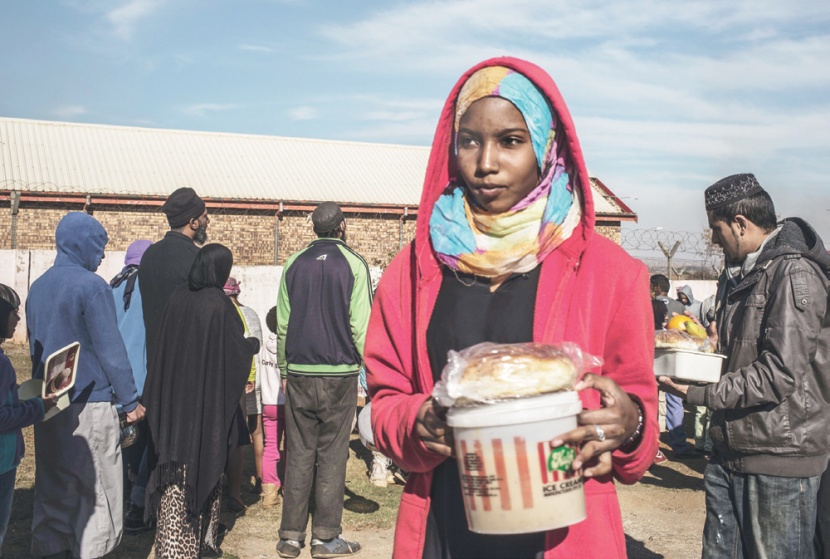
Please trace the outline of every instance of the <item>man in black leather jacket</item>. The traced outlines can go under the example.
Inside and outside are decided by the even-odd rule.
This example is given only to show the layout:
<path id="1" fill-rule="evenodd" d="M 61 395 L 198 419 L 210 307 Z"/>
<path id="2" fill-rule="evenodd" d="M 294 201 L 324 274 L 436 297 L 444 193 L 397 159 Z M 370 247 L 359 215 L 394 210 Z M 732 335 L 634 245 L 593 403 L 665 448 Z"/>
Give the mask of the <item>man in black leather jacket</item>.
<path id="1" fill-rule="evenodd" d="M 707 213 L 714 243 L 722 247 L 726 266 L 718 281 L 715 325 L 710 325 L 710 335 L 717 340 L 718 352 L 728 356 L 720 382 L 703 386 L 681 386 L 662 376 L 661 385 L 695 405 L 705 405 L 713 411 L 711 426 L 714 454 L 704 473 L 707 514 L 703 537 L 703 557 L 813 557 L 813 538 L 816 524 L 817 492 L 830 455 L 830 314 L 828 310 L 830 259 L 821 239 L 805 221 L 793 217 L 777 224 L 773 202 L 751 173 L 726 177 L 705 190 Z"/>

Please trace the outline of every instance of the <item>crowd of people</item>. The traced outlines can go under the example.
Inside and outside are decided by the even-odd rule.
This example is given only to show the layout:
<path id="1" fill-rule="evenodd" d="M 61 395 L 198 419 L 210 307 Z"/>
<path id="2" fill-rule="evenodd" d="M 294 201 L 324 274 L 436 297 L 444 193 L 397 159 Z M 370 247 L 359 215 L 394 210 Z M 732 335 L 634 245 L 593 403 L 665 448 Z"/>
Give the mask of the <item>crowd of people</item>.
<path id="1" fill-rule="evenodd" d="M 242 446 L 253 443 L 263 507 L 283 506 L 276 551 L 283 558 L 301 555 L 311 515 L 311 557 L 343 557 L 360 552 L 360 544 L 341 537 L 346 464 L 361 370 L 371 402 L 372 446 L 409 473 L 395 527 L 394 556 L 451 559 L 467 557 L 626 557 L 626 541 L 614 483 L 636 483 L 662 455 L 658 453 L 658 384 L 653 373 L 654 329 L 674 314 L 686 314 L 707 328 L 711 342 L 726 359 L 721 381 L 701 387 L 659 377 L 666 398 L 668 439 L 676 458 L 691 452 L 683 426 L 684 402 L 701 411 L 695 447 L 711 455 L 705 470 L 706 516 L 702 557 L 825 557 L 830 534 L 830 429 L 828 285 L 830 258 L 815 230 L 800 219 L 777 220 L 772 200 L 751 173 L 726 177 L 704 190 L 705 208 L 715 243 L 723 249 L 725 264 L 715 297 L 697 302 L 688 287 L 671 299 L 666 276 L 649 276 L 646 267 L 596 231 L 592 187 L 573 122 L 552 77 L 534 65 L 511 57 L 481 62 L 462 75 L 443 106 L 427 169 L 414 238 L 394 259 L 374 292 L 367 264 L 347 243 L 347 221 L 337 203 L 321 203 L 310 216 L 317 239 L 287 259 L 263 336 L 258 316 L 240 302 L 241 284 L 232 277 L 233 255 L 223 244 L 207 243 L 208 210 L 193 188 L 176 189 L 162 207 L 171 228 L 159 242 L 138 241 L 129 247 L 124 269 L 108 284 L 95 274 L 109 237 L 100 223 L 86 213 L 67 213 L 56 227 L 56 264 L 32 284 L 25 306 L 34 378 L 43 378 L 44 358 L 73 340 L 83 347 L 70 405 L 53 420 L 42 421 L 54 397 L 19 400 L 14 370 L 0 349 L 0 541 L 11 510 L 15 471 L 24 450 L 19 429 L 34 424 L 36 471 L 31 554 L 40 557 L 103 557 L 117 546 L 122 534 L 154 529 L 156 558 L 221 557 L 223 480 L 228 484 L 226 506 L 241 509 Z M 468 528 L 452 430 L 432 391 L 447 362 L 447 354 L 480 343 L 573 342 L 602 360 L 575 384 L 583 407 L 575 427 L 551 443 L 577 447 L 571 468 L 584 478 L 586 521 L 545 532 L 504 536 L 475 533 Z M 11 337 L 21 304 L 14 291 L 0 285 L 0 337 Z M 120 420 L 139 425 L 137 441 L 121 455 Z M 132 486 L 125 519 L 123 501 L 125 471 Z"/>
<path id="2" fill-rule="evenodd" d="M 339 537 L 351 416 L 355 414 L 358 378 L 372 297 L 368 266 L 345 242 L 345 217 L 336 203 L 322 203 L 311 216 L 319 239 L 287 261 L 277 303 L 265 317 L 269 335 L 264 337 L 258 315 L 240 301 L 241 283 L 230 275 L 234 258 L 227 246 L 207 242 L 208 214 L 205 203 L 191 187 L 173 191 L 162 207 L 171 228 L 160 241 L 136 240 L 127 249 L 123 269 L 108 283 L 96 274 L 109 239 L 103 226 L 87 213 L 69 213 L 60 220 L 55 235 L 57 254 L 54 265 L 32 284 L 25 304 L 33 379 L 43 379 L 45 359 L 71 341 L 82 345 L 68 406 L 54 420 L 44 421 L 46 412 L 57 404 L 57 395 L 20 400 L 15 371 L 0 348 L 0 440 L 3 444 L 0 480 L 0 546 L 11 511 L 17 466 L 24 452 L 21 429 L 35 424 L 36 475 L 31 554 L 43 558 L 101 558 L 115 549 L 123 535 L 155 530 L 155 557 L 163 558 L 219 557 L 225 526 L 218 522 L 224 494 L 225 509 L 241 513 L 246 507 L 241 498 L 244 445 L 253 444 L 256 476 L 252 490 L 261 492 L 262 507 L 284 506 L 279 554 L 296 557 L 303 545 L 312 481 L 315 487 L 311 550 L 314 557 L 358 552 L 360 545 Z M 20 300 L 13 288 L 0 285 L 0 338 L 11 338 L 19 320 Z M 130 425 L 135 433 L 122 447 L 123 426 Z M 285 466 L 282 475 L 277 471 L 281 456 Z"/>

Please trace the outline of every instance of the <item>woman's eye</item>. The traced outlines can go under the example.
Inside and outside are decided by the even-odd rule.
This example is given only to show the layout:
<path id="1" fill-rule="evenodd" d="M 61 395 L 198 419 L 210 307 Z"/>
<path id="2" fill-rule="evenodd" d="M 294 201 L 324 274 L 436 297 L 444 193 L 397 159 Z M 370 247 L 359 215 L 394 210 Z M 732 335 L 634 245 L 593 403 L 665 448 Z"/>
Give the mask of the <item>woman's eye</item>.
<path id="1" fill-rule="evenodd" d="M 467 136 L 463 136 L 459 137 L 458 142 L 459 147 L 467 147 L 475 145 L 475 141 L 474 138 Z"/>
<path id="2" fill-rule="evenodd" d="M 507 137 L 503 138 L 502 143 L 505 145 L 518 145 L 524 142 L 523 141 L 520 137 L 508 136 L 510 137 Z"/>

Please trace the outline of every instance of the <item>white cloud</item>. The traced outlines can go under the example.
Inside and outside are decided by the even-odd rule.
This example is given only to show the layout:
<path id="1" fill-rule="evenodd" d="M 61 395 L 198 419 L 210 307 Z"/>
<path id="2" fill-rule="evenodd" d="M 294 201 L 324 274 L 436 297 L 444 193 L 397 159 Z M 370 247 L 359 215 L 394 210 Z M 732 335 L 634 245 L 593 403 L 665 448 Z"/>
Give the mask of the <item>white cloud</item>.
<path id="1" fill-rule="evenodd" d="M 319 116 L 319 112 L 316 108 L 308 106 L 300 106 L 289 110 L 288 115 L 290 119 L 296 121 L 307 120 L 311 120 L 315 119 Z"/>
<path id="2" fill-rule="evenodd" d="M 390 123 L 395 122 L 400 123 L 426 121 L 434 123 L 443 106 L 444 101 L 439 99 L 399 98 L 386 98 L 378 96 L 364 96 L 359 99 L 360 104 L 369 108 L 356 112 L 356 119 L 366 121 L 381 121 Z"/>
<path id="3" fill-rule="evenodd" d="M 232 110 L 238 108 L 238 106 L 234 104 L 197 103 L 184 108 L 184 113 L 189 116 L 200 118 L 204 118 L 208 113 L 213 112 Z"/>
<path id="4" fill-rule="evenodd" d="M 66 105 L 64 106 L 57 107 L 52 110 L 52 114 L 60 118 L 71 118 L 79 116 L 87 113 L 88 111 L 85 107 L 78 105 Z"/>
<path id="5" fill-rule="evenodd" d="M 612 3 L 589 0 L 575 4 L 555 1 L 516 0 L 508 4 L 498 0 L 433 1 L 395 4 L 362 20 L 321 26 L 318 33 L 335 46 L 332 60 L 391 78 L 407 74 L 450 83 L 472 64 L 493 56 L 507 54 L 533 61 L 553 75 L 573 115 L 589 167 L 618 195 L 638 198 L 630 204 L 641 216 L 641 225 L 696 231 L 707 227 L 702 205 L 702 189 L 724 175 L 745 171 L 755 172 L 784 208 L 799 198 L 790 194 L 793 187 L 799 192 L 817 191 L 830 177 L 830 163 L 822 156 L 830 151 L 830 106 L 824 93 L 830 88 L 830 79 L 825 62 L 830 56 L 830 4 L 800 0 L 789 6 L 773 0 L 739 0 L 727 3 L 692 1 L 679 5 L 651 0 L 636 0 Z M 353 133 L 375 140 L 431 136 L 440 108 L 407 109 L 380 104 L 362 115 L 368 126 Z M 810 204 L 805 197 L 794 209 L 810 217 Z M 826 195 L 814 220 L 830 205 L 830 195 Z"/>
<path id="6" fill-rule="evenodd" d="M 651 81 L 656 84 L 698 79 L 703 86 L 717 80 L 734 89 L 756 86 L 776 90 L 794 85 L 792 80 L 814 84 L 827 81 L 827 73 L 820 64 L 830 49 L 826 36 L 794 33 L 795 41 L 778 38 L 789 29 L 808 22 L 820 28 L 819 22 L 830 22 L 830 6 L 802 1 L 797 9 L 776 2 L 748 0 L 725 3 L 702 1 L 684 3 L 682 7 L 655 0 L 635 0 L 613 3 L 590 1 L 573 4 L 534 0 L 515 0 L 509 4 L 499 0 L 463 0 L 454 2 L 436 1 L 396 4 L 394 8 L 374 12 L 364 20 L 319 26 L 320 35 L 335 45 L 329 57 L 356 66 L 392 74 L 410 72 L 437 75 L 456 75 L 477 61 L 506 53 L 536 61 L 552 61 L 542 67 L 559 70 L 559 64 L 582 66 L 586 72 L 593 68 L 612 92 L 616 86 L 615 79 Z M 816 71 L 804 73 L 803 68 L 807 64 Z"/>
<path id="7" fill-rule="evenodd" d="M 150 16 L 163 4 L 164 0 L 127 0 L 116 8 L 109 10 L 106 14 L 106 18 L 114 27 L 115 34 L 123 39 L 130 39 L 133 33 L 133 29 L 137 22 Z"/>
<path id="8" fill-rule="evenodd" d="M 272 48 L 260 45 L 246 44 L 241 44 L 236 47 L 240 50 L 253 52 L 268 53 L 274 52 Z"/>
<path id="9" fill-rule="evenodd" d="M 830 59 L 830 34 L 819 34 L 820 22 L 830 22 L 830 6 L 801 1 L 797 10 L 774 1 L 748 0 L 724 3 L 701 1 L 684 3 L 682 8 L 654 0 L 635 0 L 613 4 L 589 0 L 563 9 L 563 3 L 517 0 L 507 5 L 500 0 L 465 0 L 454 2 L 428 2 L 399 4 L 357 22 L 322 26 L 319 34 L 340 47 L 335 57 L 347 59 L 349 63 L 373 68 L 377 74 L 457 75 L 472 64 L 494 54 L 507 53 L 534 61 L 553 75 L 576 119 L 594 119 L 595 136 L 626 140 L 622 145 L 654 149 L 656 153 L 691 151 L 700 156 L 728 156 L 736 151 L 768 149 L 775 139 L 789 138 L 797 145 L 828 143 L 824 129 L 830 129 L 830 110 L 823 94 L 830 86 L 825 60 Z M 378 108 L 366 117 L 404 120 L 410 115 Z M 797 121 L 816 129 L 820 138 L 799 137 Z M 813 92 L 812 103 L 791 103 L 791 95 L 809 96 Z M 812 31 L 801 28 L 806 22 L 813 26 Z"/>
<path id="10" fill-rule="evenodd" d="M 363 141 L 420 144 L 422 138 L 434 135 L 437 118 L 433 114 L 432 118 L 403 121 L 383 120 L 376 121 L 365 126 L 357 128 L 349 132 L 348 139 L 359 139 Z"/>

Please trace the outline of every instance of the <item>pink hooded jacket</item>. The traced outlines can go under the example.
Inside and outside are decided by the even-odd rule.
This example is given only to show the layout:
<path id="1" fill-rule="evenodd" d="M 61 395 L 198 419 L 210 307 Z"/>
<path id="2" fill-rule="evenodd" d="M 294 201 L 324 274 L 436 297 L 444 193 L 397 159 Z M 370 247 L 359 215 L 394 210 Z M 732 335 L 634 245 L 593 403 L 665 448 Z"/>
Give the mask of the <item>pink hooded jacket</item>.
<path id="1" fill-rule="evenodd" d="M 554 82 L 541 68 L 516 58 L 495 58 L 471 68 L 455 85 L 444 107 L 435 134 L 418 215 L 415 239 L 390 263 L 379 284 L 367 335 L 365 355 L 368 386 L 372 401 L 372 427 L 376 446 L 411 473 L 401 499 L 395 534 L 394 558 L 420 558 L 424 545 L 433 469 L 445 458 L 428 450 L 414 433 L 419 406 L 432 395 L 433 377 L 426 346 L 426 332 L 443 277 L 429 240 L 429 219 L 433 206 L 455 170 L 452 145 L 455 99 L 468 77 L 483 66 L 501 65 L 522 73 L 545 93 L 558 117 L 576 168 L 575 186 L 582 189 L 583 219 L 571 236 L 542 262 L 533 325 L 533 341 L 552 343 L 572 341 L 591 354 L 603 357 L 604 365 L 595 373 L 612 378 L 621 388 L 641 403 L 644 413 L 643 440 L 632 453 L 613 452 L 613 477 L 625 484 L 636 483 L 652 463 L 658 446 L 656 379 L 653 374 L 653 321 L 649 297 L 647 269 L 614 243 L 594 233 L 595 218 L 589 177 L 570 114 Z M 601 557 L 606 559 L 627 557 L 619 505 L 612 476 L 588 480 L 585 484 L 587 519 L 575 525 L 547 533 L 545 558 Z M 585 409 L 600 408 L 599 393 L 591 389 L 579 393 Z"/>

